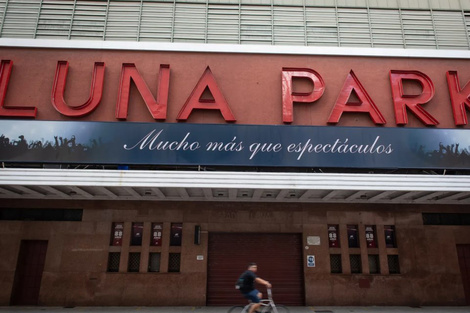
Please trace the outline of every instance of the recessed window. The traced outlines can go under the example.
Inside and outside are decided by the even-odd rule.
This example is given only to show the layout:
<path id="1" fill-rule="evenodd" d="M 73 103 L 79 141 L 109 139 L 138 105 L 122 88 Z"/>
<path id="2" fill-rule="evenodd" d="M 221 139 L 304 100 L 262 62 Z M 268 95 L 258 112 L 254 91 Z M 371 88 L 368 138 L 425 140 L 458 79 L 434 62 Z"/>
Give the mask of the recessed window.
<path id="1" fill-rule="evenodd" d="M 340 254 L 331 254 L 330 257 L 330 261 L 331 273 L 337 274 L 342 273 L 342 269 L 341 256 Z"/>
<path id="2" fill-rule="evenodd" d="M 358 227 L 357 225 L 347 225 L 348 244 L 349 248 L 358 248 L 359 246 Z"/>
<path id="3" fill-rule="evenodd" d="M 182 240 L 182 223 L 172 223 L 171 225 L 171 229 L 170 246 L 181 246 Z"/>
<path id="4" fill-rule="evenodd" d="M 110 272 L 117 272 L 119 271 L 120 259 L 120 253 L 118 252 L 110 252 L 108 256 L 108 266 L 107 271 Z"/>
<path id="5" fill-rule="evenodd" d="M 160 266 L 161 254 L 159 253 L 150 253 L 149 256 L 149 264 L 148 271 L 151 272 L 160 272 Z"/>
<path id="6" fill-rule="evenodd" d="M 400 273 L 399 260 L 398 255 L 388 255 L 387 257 L 388 261 L 389 273 L 392 274 L 398 274 Z"/>
<path id="7" fill-rule="evenodd" d="M 131 245 L 134 246 L 138 246 L 142 245 L 142 239 L 143 227 L 143 223 L 141 222 L 135 222 L 137 223 L 132 223 L 132 228 Z"/>
<path id="8" fill-rule="evenodd" d="M 470 213 L 423 213 L 422 216 L 424 225 L 470 225 Z"/>
<path id="9" fill-rule="evenodd" d="M 355 274 L 362 273 L 361 255 L 353 254 L 351 255 L 350 256 L 350 261 L 351 273 Z"/>
<path id="10" fill-rule="evenodd" d="M 379 255 L 368 255 L 369 266 L 369 270 L 370 274 L 380 274 L 380 262 Z"/>
<path id="11" fill-rule="evenodd" d="M 0 220 L 13 221 L 82 221 L 83 211 L 82 209 L 48 209 L 32 208 L 34 209 L 26 208 L 0 208 Z"/>
<path id="12" fill-rule="evenodd" d="M 386 247 L 389 248 L 396 248 L 397 246 L 396 241 L 395 230 L 395 226 L 391 225 L 385 225 L 384 227 L 384 231 Z"/>
<path id="13" fill-rule="evenodd" d="M 140 253 L 129 253 L 128 266 L 128 272 L 139 272 L 140 264 Z"/>
<path id="14" fill-rule="evenodd" d="M 179 253 L 170 253 L 169 256 L 168 272 L 180 272 L 180 266 L 181 254 Z"/>

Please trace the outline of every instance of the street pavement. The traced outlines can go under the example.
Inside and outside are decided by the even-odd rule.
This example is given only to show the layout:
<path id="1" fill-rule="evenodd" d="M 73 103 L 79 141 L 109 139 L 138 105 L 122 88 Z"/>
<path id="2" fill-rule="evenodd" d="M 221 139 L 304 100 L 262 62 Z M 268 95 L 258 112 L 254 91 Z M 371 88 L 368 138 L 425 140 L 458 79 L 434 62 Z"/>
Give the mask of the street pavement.
<path id="1" fill-rule="evenodd" d="M 59 307 L 23 307 L 10 306 L 6 307 L 0 307 L 0 313 L 93 313 L 95 312 L 100 313 L 226 313 L 230 307 L 73 307 L 69 308 Z M 338 307 L 322 306 L 316 307 L 310 306 L 308 307 L 289 307 L 290 313 L 470 313 L 470 306 L 437 307 L 439 306 L 416 307 L 394 306 L 358 306 Z"/>

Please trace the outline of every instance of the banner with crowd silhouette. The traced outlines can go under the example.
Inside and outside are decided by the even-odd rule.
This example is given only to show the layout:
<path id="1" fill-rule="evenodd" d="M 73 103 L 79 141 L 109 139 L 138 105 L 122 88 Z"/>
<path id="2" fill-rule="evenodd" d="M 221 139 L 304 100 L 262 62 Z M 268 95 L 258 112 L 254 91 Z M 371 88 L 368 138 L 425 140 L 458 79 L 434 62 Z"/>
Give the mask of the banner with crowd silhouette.
<path id="1" fill-rule="evenodd" d="M 93 164 L 144 165 L 177 165 L 232 166 L 339 168 L 436 169 L 470 169 L 470 129 L 410 128 L 312 126 L 165 123 L 49 121 L 0 120 L 0 161 L 14 163 Z"/>

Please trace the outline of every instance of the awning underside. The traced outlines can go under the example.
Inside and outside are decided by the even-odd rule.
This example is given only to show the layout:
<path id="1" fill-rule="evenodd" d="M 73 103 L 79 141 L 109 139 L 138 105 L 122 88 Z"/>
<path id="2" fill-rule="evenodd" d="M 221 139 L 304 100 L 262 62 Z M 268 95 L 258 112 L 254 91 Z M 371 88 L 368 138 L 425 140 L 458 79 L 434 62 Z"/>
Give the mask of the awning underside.
<path id="1" fill-rule="evenodd" d="M 385 174 L 307 173 L 228 172 L 224 171 L 211 172 L 197 171 L 159 171 L 60 169 L 30 169 L 2 168 L 0 172 L 0 199 L 45 199 L 80 200 L 146 200 L 169 201 L 234 201 L 257 202 L 307 202 L 316 203 L 320 202 L 377 203 L 425 203 L 448 204 L 470 204 L 470 176 L 458 175 L 419 175 Z"/>

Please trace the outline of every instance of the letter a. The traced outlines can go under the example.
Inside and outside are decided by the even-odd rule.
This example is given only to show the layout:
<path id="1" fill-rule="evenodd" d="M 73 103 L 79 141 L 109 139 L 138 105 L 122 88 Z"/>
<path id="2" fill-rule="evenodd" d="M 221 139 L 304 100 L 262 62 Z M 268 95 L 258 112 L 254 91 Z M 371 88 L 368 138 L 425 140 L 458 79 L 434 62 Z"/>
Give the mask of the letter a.
<path id="1" fill-rule="evenodd" d="M 384 118 L 365 89 L 357 78 L 353 71 L 351 70 L 344 84 L 329 118 L 328 123 L 338 123 L 343 112 L 354 112 L 369 113 L 370 116 L 375 124 L 386 124 L 385 118 Z M 348 101 L 353 91 L 355 92 L 360 102 L 361 103 L 353 103 Z"/>
<path id="2" fill-rule="evenodd" d="M 204 73 L 190 95 L 186 102 L 177 116 L 177 120 L 187 120 L 193 109 L 219 110 L 227 123 L 236 121 L 236 120 L 228 104 L 219 88 L 213 75 L 209 67 L 207 67 Z M 200 99 L 206 88 L 210 91 L 214 99 L 212 100 Z"/>

